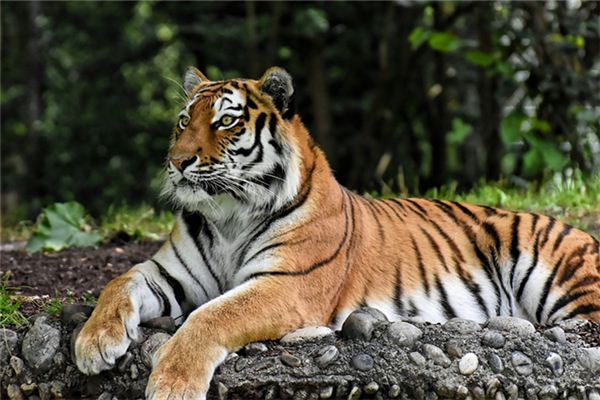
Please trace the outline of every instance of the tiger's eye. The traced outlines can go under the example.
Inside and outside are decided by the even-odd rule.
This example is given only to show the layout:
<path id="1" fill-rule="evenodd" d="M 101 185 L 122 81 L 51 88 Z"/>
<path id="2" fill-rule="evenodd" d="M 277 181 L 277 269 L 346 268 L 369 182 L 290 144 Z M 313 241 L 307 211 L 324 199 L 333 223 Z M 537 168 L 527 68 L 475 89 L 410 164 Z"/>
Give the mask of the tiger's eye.
<path id="1" fill-rule="evenodd" d="M 181 117 L 180 121 L 183 126 L 187 126 L 188 122 L 189 124 L 190 118 L 190 117 L 186 115 L 185 115 Z"/>
<path id="2" fill-rule="evenodd" d="M 222 117 L 220 121 L 222 126 L 227 126 L 231 125 L 234 121 L 233 117 L 228 115 L 226 115 Z"/>

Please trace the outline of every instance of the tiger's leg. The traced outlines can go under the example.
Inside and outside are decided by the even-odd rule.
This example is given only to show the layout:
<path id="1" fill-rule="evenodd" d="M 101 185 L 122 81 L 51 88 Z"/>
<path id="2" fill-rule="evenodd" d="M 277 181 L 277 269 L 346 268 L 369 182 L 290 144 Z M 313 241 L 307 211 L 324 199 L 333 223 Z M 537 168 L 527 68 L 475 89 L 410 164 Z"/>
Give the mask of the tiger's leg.
<path id="1" fill-rule="evenodd" d="M 311 302 L 311 293 L 301 294 L 299 287 L 310 287 L 310 284 L 290 285 L 288 279 L 310 279 L 306 278 L 262 277 L 245 283 L 225 294 L 207 303 L 192 313 L 170 341 L 161 347 L 154 357 L 154 367 L 146 391 L 147 399 L 205 399 L 215 369 L 225 358 L 227 354 L 251 342 L 279 338 L 288 332 L 309 324 L 323 324 L 327 317 L 319 314 L 326 314 L 325 310 L 319 310 L 320 305 Z"/>
<path id="2" fill-rule="evenodd" d="M 125 353 L 131 342 L 138 338 L 138 323 L 163 315 L 178 316 L 183 312 L 177 299 L 179 295 L 177 286 L 166 273 L 161 265 L 154 261 L 147 261 L 135 266 L 127 272 L 111 281 L 102 292 L 92 314 L 77 337 L 75 345 L 75 355 L 78 368 L 86 374 L 96 374 L 114 366 L 116 360 Z"/>

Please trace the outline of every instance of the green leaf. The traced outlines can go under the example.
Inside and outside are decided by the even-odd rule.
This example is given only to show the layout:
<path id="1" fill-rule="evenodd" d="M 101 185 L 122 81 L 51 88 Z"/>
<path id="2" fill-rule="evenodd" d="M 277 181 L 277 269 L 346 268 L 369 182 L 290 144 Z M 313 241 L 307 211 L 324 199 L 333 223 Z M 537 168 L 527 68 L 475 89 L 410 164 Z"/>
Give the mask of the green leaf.
<path id="1" fill-rule="evenodd" d="M 408 38 L 412 48 L 415 49 L 419 48 L 424 42 L 428 40 L 431 34 L 432 33 L 428 30 L 427 30 L 422 27 L 416 27 L 411 33 Z"/>
<path id="2" fill-rule="evenodd" d="M 524 136 L 527 141 L 533 149 L 537 150 L 540 153 L 545 165 L 553 171 L 558 172 L 562 171 L 568 164 L 568 158 L 557 148 L 556 144 L 548 140 L 543 139 L 536 136 L 532 133 L 526 133 Z"/>
<path id="3" fill-rule="evenodd" d="M 445 52 L 452 52 L 458 49 L 460 45 L 460 39 L 455 35 L 451 33 L 447 32 L 433 32 L 428 41 L 429 46 L 433 49 L 438 51 Z"/>
<path id="4" fill-rule="evenodd" d="M 476 65 L 483 67 L 488 67 L 492 65 L 496 60 L 496 54 L 479 51 L 470 51 L 465 54 L 465 58 L 470 62 Z"/>
<path id="5" fill-rule="evenodd" d="M 522 125 L 525 120 L 527 120 L 527 116 L 520 112 L 514 112 L 509 114 L 502 120 L 500 129 L 500 133 L 502 140 L 505 144 L 510 144 L 518 141 L 522 139 L 523 133 Z"/>
<path id="6" fill-rule="evenodd" d="M 532 148 L 524 155 L 523 160 L 523 168 L 525 176 L 532 176 L 540 173 L 544 168 L 544 162 L 543 155 L 539 149 Z"/>
<path id="7" fill-rule="evenodd" d="M 33 252 L 42 250 L 53 251 L 57 251 L 69 247 L 84 247 L 97 245 L 102 239 L 101 235 L 95 232 L 88 232 L 86 229 L 86 213 L 84 208 L 80 203 L 74 202 L 69 202 L 65 203 L 57 203 L 45 208 L 42 212 L 40 222 L 36 228 L 26 247 L 26 251 Z"/>
<path id="8" fill-rule="evenodd" d="M 452 131 L 448 132 L 447 137 L 448 143 L 453 144 L 459 144 L 463 143 L 466 138 L 470 135 L 472 131 L 472 127 L 470 124 L 466 123 L 460 118 L 453 118 L 452 123 Z"/>

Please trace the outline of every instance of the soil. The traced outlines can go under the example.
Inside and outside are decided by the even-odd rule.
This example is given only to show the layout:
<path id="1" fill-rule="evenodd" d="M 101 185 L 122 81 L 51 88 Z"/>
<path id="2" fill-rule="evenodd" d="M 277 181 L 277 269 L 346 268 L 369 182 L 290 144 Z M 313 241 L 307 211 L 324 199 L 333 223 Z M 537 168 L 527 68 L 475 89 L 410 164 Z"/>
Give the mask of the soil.
<path id="1" fill-rule="evenodd" d="M 101 290 L 110 280 L 126 271 L 134 265 L 145 260 L 160 247 L 161 242 L 146 242 L 142 243 L 110 244 L 100 248 L 75 248 L 53 253 L 45 253 L 41 252 L 29 254 L 23 250 L 0 251 L 0 281 L 4 281 L 5 277 L 9 275 L 8 285 L 11 294 L 40 298 L 47 296 L 54 297 L 80 297 L 84 295 L 98 296 Z"/>

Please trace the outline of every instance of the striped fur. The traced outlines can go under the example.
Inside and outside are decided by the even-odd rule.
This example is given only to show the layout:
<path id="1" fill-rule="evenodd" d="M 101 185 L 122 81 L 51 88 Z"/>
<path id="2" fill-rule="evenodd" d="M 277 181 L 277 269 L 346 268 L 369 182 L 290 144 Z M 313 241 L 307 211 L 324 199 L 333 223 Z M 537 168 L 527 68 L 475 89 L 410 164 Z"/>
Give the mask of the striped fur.
<path id="1" fill-rule="evenodd" d="M 325 325 L 338 328 L 351 311 L 365 305 L 380 309 L 390 318 L 441 322 L 457 316 L 481 322 L 493 315 L 516 315 L 546 325 L 569 317 L 600 321 L 600 244 L 590 235 L 548 217 L 447 201 L 418 199 L 367 200 L 338 185 L 322 152 L 313 142 L 298 116 L 291 115 L 291 79 L 283 70 L 270 69 L 260 81 L 238 80 L 211 82 L 194 70 L 185 84 L 189 97 L 176 126 L 170 151 L 165 193 L 180 210 L 175 226 L 162 248 L 151 258 L 110 283 L 99 298 L 98 305 L 77 340 L 75 349 L 79 368 L 89 374 L 110 368 L 137 336 L 137 325 L 144 320 L 168 314 L 184 325 L 157 354 L 147 391 L 148 398 L 205 398 L 213 371 L 227 353 L 253 341 L 278 338 L 298 328 Z"/>

